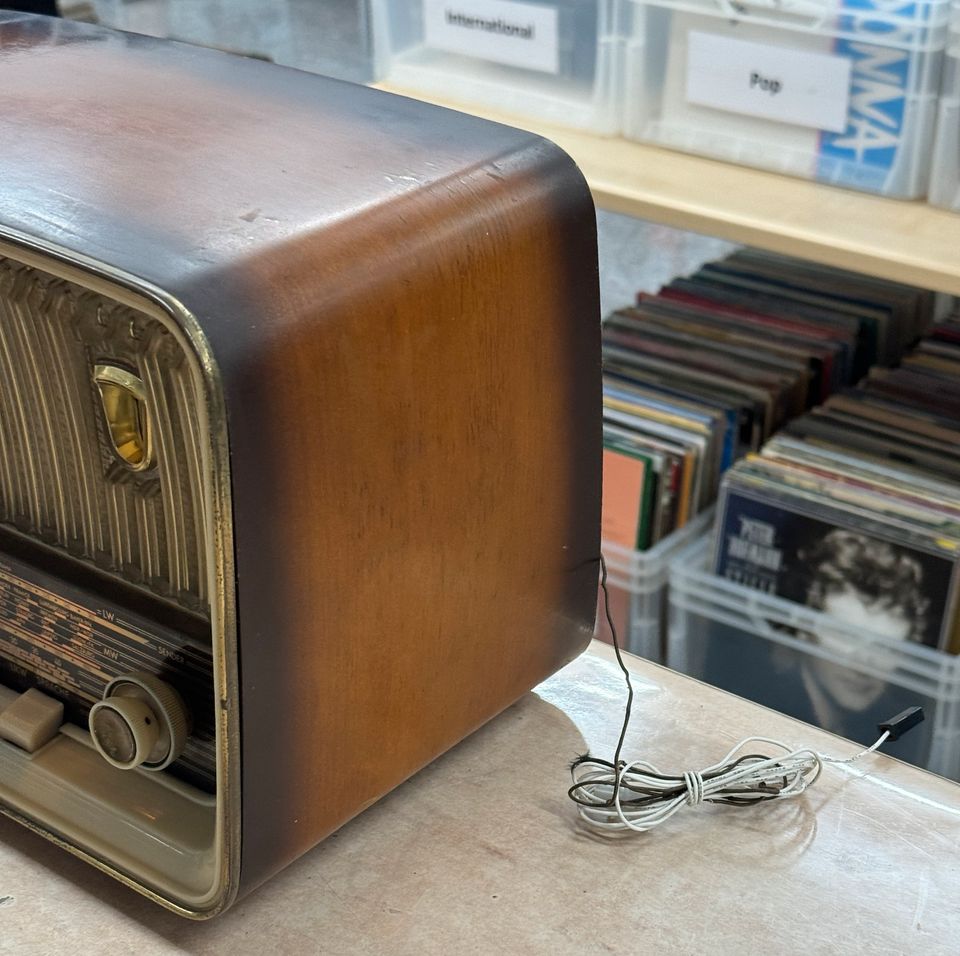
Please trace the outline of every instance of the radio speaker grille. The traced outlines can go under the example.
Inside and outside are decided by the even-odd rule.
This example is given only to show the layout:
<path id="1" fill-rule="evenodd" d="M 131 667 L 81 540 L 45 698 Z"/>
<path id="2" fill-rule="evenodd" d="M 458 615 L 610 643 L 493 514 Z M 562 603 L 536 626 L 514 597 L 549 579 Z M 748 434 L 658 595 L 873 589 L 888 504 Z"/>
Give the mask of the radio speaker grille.
<path id="1" fill-rule="evenodd" d="M 166 327 L 153 317 L 74 284 L 0 256 L 0 523 L 198 613 L 207 613 L 208 591 L 198 391 L 185 353 Z M 103 390 L 95 378 L 105 368 L 143 387 L 139 403 L 152 448 L 151 460 L 135 469 L 119 454 Z"/>

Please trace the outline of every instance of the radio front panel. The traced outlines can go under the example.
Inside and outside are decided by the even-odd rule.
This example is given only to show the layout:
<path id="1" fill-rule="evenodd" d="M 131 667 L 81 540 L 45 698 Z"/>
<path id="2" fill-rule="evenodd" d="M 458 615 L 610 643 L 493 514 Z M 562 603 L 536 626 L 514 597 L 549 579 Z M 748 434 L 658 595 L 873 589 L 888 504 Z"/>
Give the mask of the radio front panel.
<path id="1" fill-rule="evenodd" d="M 204 453 L 203 378 L 175 325 L 155 307 L 135 309 L 127 292 L 111 297 L 101 282 L 81 283 L 8 255 L 0 257 L 0 807 L 188 911 L 199 910 L 220 891 L 222 850 L 217 811 L 217 723 L 211 614 L 210 494 Z"/>

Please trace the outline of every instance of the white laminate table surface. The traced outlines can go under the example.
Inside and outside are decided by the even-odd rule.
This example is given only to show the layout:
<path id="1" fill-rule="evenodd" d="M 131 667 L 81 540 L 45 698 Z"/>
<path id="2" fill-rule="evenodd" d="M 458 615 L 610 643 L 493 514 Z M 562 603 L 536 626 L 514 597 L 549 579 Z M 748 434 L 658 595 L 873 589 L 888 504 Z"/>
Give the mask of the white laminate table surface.
<path id="1" fill-rule="evenodd" d="M 714 954 L 960 954 L 960 786 L 883 756 L 827 772 L 803 798 L 744 809 L 718 806 L 683 811 L 660 830 L 622 840 L 597 839 L 583 830 L 566 795 L 569 760 L 586 749 L 610 757 L 622 717 L 623 683 L 607 647 L 595 643 L 587 653 L 218 919 L 196 924 L 172 915 L 5 818 L 0 820 L 0 952 L 22 954 L 154 953 L 301 954 Z M 629 657 L 637 693 L 626 756 L 642 756 L 665 769 L 700 768 L 720 758 L 738 739 L 756 732 L 846 757 L 856 746 L 646 662 Z"/>

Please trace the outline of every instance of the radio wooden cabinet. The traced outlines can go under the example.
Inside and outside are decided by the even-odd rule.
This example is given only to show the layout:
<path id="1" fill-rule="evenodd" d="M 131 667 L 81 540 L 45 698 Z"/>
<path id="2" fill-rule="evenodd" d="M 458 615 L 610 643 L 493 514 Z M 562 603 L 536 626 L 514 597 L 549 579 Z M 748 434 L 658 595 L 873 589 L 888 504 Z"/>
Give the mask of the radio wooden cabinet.
<path id="1" fill-rule="evenodd" d="M 39 17 L 0 14 L 0 809 L 180 914 L 214 916 L 515 700 L 586 647 L 592 633 L 598 573 L 601 431 L 597 260 L 593 204 L 583 179 L 566 153 L 535 135 L 403 98 L 221 53 Z"/>

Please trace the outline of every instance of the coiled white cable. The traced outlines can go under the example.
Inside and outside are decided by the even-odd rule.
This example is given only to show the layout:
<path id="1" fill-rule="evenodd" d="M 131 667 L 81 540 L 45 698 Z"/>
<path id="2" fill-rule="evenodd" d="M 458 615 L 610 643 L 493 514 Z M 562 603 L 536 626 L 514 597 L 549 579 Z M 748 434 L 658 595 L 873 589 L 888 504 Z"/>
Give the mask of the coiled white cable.
<path id="1" fill-rule="evenodd" d="M 912 707 L 879 726 L 881 737 L 871 746 L 848 758 L 836 758 L 820 754 L 809 748 L 797 749 L 768 737 L 748 737 L 737 744 L 719 762 L 699 771 L 689 770 L 676 774 L 664 774 L 646 760 L 624 761 L 620 759 L 632 710 L 633 688 L 628 669 L 623 660 L 609 606 L 606 563 L 601 554 L 601 579 L 606 617 L 618 663 L 624 675 L 628 691 L 623 722 L 612 762 L 586 754 L 575 759 L 570 767 L 573 783 L 567 794 L 576 803 L 580 817 L 591 827 L 602 832 L 647 831 L 665 822 L 686 806 L 695 807 L 707 802 L 746 806 L 769 800 L 798 797 L 817 781 L 826 763 L 847 764 L 874 752 L 889 739 L 894 741 L 924 719 L 920 707 Z M 783 752 L 778 756 L 744 752 L 753 743 L 765 744 Z"/>
<path id="2" fill-rule="evenodd" d="M 749 804 L 767 800 L 798 797 L 817 781 L 825 763 L 849 763 L 873 752 L 887 740 L 890 731 L 885 731 L 875 744 L 850 758 L 840 759 L 820 754 L 810 748 L 794 749 L 779 741 L 764 737 L 750 737 L 741 741 L 717 763 L 698 771 L 685 771 L 679 774 L 665 774 L 646 761 L 622 762 L 618 773 L 611 762 L 588 757 L 580 758 L 572 767 L 573 785 L 569 791 L 581 817 L 593 828 L 604 831 L 647 831 L 665 822 L 685 807 L 696 807 L 704 803 Z M 784 752 L 779 757 L 745 752 L 752 743 L 765 744 Z"/>

